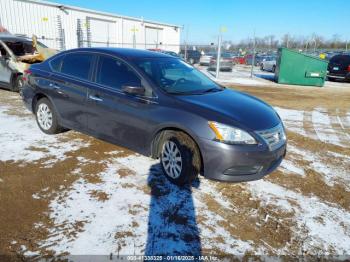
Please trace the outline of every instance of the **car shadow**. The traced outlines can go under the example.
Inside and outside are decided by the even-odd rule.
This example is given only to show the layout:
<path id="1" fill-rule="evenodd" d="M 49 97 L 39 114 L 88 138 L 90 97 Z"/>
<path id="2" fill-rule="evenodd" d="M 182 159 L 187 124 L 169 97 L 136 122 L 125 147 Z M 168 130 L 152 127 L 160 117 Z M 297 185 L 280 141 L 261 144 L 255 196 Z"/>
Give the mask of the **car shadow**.
<path id="1" fill-rule="evenodd" d="M 147 243 L 146 244 L 145 255 L 190 255 L 197 256 L 201 255 L 201 243 L 198 226 L 197 225 L 195 211 L 192 194 L 192 187 L 199 187 L 199 180 L 194 181 L 191 185 L 180 187 L 172 184 L 165 176 L 159 163 L 151 167 L 148 179 L 148 185 L 151 190 L 151 198 L 149 214 Z"/>

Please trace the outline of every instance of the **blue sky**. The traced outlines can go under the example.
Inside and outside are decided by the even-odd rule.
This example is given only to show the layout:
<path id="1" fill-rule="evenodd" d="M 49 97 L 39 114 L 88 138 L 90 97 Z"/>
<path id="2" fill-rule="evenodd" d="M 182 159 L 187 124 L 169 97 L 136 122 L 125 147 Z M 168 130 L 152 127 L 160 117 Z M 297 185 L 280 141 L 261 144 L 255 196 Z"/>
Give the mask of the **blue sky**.
<path id="1" fill-rule="evenodd" d="M 297 36 L 301 35 L 306 36 L 316 33 L 328 38 L 336 34 L 340 35 L 343 39 L 350 39 L 350 0 L 235 0 L 223 0 L 219 1 L 211 0 L 87 0 L 54 0 L 54 2 L 94 9 L 128 16 L 143 17 L 148 20 L 153 20 L 185 26 L 185 30 L 182 34 L 182 40 L 186 33 L 187 28 L 189 42 L 200 43 L 208 43 L 216 41 L 216 37 L 221 26 L 225 26 L 228 30 L 224 35 L 224 40 L 231 40 L 235 42 L 252 36 L 255 29 L 257 36 L 275 35 L 279 37 L 286 33 Z"/>

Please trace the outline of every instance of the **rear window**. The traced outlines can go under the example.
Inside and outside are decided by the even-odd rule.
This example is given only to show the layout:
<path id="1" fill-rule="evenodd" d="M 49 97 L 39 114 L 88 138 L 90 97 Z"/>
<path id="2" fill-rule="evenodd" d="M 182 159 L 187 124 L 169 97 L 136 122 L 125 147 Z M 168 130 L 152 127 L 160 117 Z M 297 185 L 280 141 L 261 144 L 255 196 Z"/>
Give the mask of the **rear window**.
<path id="1" fill-rule="evenodd" d="M 348 55 L 337 55 L 333 57 L 332 57 L 330 62 L 333 63 L 340 64 L 344 63 L 345 64 L 350 64 L 350 56 Z"/>
<path id="2" fill-rule="evenodd" d="M 88 80 L 89 76 L 89 73 L 93 57 L 93 55 L 85 53 L 73 53 L 71 54 L 66 54 L 63 59 L 60 72 L 68 75 L 76 77 L 81 79 Z"/>

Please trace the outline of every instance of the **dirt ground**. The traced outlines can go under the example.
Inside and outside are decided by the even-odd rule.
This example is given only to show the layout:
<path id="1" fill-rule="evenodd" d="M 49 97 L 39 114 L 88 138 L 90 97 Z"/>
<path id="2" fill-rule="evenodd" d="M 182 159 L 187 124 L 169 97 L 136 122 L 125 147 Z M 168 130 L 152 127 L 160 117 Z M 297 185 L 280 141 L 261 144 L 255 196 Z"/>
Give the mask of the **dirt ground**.
<path id="1" fill-rule="evenodd" d="M 169 184 L 161 173 L 158 162 L 130 151 L 73 131 L 67 132 L 54 137 L 41 134 L 31 114 L 25 110 L 18 95 L 4 90 L 0 91 L 0 254 L 16 260 L 31 256 L 38 258 L 52 255 L 113 254 L 182 254 L 243 255 L 251 257 L 262 255 L 350 255 L 350 221 L 350 88 L 274 87 L 235 87 L 233 88 L 254 95 L 274 106 L 284 121 L 288 134 L 288 155 L 278 170 L 259 181 L 234 184 L 215 182 L 201 178 L 191 187 L 182 189 Z"/>

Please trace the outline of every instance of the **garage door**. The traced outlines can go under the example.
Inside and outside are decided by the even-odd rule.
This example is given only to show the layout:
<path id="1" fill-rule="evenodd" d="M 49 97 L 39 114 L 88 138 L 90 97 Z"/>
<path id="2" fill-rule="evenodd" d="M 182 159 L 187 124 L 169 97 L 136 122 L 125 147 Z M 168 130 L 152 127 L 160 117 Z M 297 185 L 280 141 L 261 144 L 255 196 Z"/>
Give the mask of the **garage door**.
<path id="1" fill-rule="evenodd" d="M 146 35 L 145 40 L 146 38 L 146 47 L 147 49 L 154 48 L 158 48 L 160 43 L 162 43 L 162 29 L 150 27 L 146 27 L 145 33 Z"/>
<path id="2" fill-rule="evenodd" d="M 88 23 L 87 22 L 88 27 L 87 31 L 88 30 L 87 34 L 88 38 L 88 43 L 90 47 L 108 46 L 112 46 L 116 44 L 117 40 L 117 33 L 116 22 L 112 21 L 105 20 L 93 18 L 89 17 L 88 19 L 87 17 Z"/>

